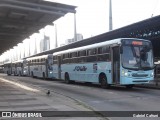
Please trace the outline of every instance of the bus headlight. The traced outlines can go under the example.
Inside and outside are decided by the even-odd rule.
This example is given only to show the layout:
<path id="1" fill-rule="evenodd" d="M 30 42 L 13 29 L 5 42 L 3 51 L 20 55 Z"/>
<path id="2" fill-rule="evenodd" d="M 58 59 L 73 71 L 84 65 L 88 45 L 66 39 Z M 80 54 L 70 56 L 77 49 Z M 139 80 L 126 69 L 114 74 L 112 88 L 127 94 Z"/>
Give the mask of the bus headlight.
<path id="1" fill-rule="evenodd" d="M 54 72 L 50 71 L 50 75 L 51 74 Z"/>
<path id="2" fill-rule="evenodd" d="M 128 76 L 128 72 L 124 72 L 126 73 L 123 75 Z"/>
<path id="3" fill-rule="evenodd" d="M 154 76 L 154 72 L 152 72 L 151 75 L 152 78 Z"/>
<path id="4" fill-rule="evenodd" d="M 127 71 L 126 70 L 122 70 L 122 76 L 128 76 L 129 75 Z"/>

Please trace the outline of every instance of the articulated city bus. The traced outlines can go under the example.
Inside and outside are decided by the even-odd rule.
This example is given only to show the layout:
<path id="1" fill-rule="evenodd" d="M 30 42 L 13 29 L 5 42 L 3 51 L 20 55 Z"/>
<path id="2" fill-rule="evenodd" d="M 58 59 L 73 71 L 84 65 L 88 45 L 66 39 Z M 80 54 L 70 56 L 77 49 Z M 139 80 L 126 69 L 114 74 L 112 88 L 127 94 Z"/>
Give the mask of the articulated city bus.
<path id="1" fill-rule="evenodd" d="M 13 73 L 16 77 L 16 75 L 19 76 L 27 76 L 28 74 L 28 72 L 26 68 L 27 63 L 26 59 L 22 59 L 24 60 L 20 60 L 13 62 L 12 63 L 12 75 Z"/>
<path id="2" fill-rule="evenodd" d="M 119 38 L 121 39 L 117 39 L 99 43 L 94 44 L 76 48 L 53 53 L 53 76 L 58 79 L 62 79 L 66 81 L 66 83 L 70 83 L 72 81 L 81 81 L 86 82 L 97 83 L 101 85 L 101 87 L 105 88 L 110 86 L 111 85 L 123 85 L 127 87 L 128 88 L 132 88 L 135 84 L 139 84 L 150 83 L 148 82 L 154 79 L 154 67 L 153 56 L 152 45 L 150 41 L 141 39 L 133 38 Z"/>
<path id="3" fill-rule="evenodd" d="M 45 78 L 43 79 L 48 78 L 53 78 L 53 72 L 52 68 L 53 60 L 53 56 L 51 53 L 50 55 L 46 55 L 40 56 L 29 58 L 27 60 L 27 68 L 29 72 L 28 72 L 30 76 L 34 77 Z"/>

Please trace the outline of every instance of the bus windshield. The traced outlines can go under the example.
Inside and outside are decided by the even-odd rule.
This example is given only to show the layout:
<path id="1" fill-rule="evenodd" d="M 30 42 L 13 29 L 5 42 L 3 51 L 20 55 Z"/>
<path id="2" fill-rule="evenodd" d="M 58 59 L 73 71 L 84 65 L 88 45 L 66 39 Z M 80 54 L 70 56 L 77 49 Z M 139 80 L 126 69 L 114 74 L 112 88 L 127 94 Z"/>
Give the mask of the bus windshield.
<path id="1" fill-rule="evenodd" d="M 48 57 L 48 69 L 51 70 L 52 70 L 53 61 L 53 57 Z"/>
<path id="2" fill-rule="evenodd" d="M 122 55 L 122 65 L 123 67 L 128 69 L 143 70 L 148 70 L 153 69 L 154 66 L 153 61 L 153 53 L 151 47 L 149 45 L 145 45 L 139 44 L 138 45 L 130 44 L 131 45 L 126 45 L 122 46 L 122 52 L 123 50 Z"/>

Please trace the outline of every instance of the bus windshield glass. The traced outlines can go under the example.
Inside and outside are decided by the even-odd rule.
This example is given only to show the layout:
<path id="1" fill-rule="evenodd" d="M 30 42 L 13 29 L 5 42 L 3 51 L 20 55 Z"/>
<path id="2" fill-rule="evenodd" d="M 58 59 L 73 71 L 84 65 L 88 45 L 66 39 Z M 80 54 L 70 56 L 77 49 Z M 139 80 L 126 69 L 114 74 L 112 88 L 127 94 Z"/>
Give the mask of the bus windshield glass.
<path id="1" fill-rule="evenodd" d="M 48 59 L 48 69 L 51 70 L 52 70 L 53 61 L 53 57 L 49 56 Z"/>
<path id="2" fill-rule="evenodd" d="M 126 42 L 127 41 L 123 42 L 122 47 L 122 60 L 121 58 L 122 62 L 122 65 L 123 67 L 128 69 L 143 70 L 148 70 L 153 69 L 154 66 L 153 61 L 153 54 L 152 50 L 151 43 L 146 41 L 132 41 Z"/>

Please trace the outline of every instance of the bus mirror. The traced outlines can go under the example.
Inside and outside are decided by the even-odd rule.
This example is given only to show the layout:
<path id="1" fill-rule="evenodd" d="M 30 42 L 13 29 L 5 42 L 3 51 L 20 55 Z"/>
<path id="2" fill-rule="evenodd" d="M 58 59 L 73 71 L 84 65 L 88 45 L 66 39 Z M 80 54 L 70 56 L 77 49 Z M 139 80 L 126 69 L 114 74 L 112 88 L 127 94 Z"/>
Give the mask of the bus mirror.
<path id="1" fill-rule="evenodd" d="M 120 46 L 120 54 L 123 54 L 123 48 L 124 47 Z"/>

